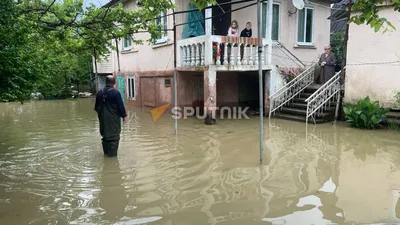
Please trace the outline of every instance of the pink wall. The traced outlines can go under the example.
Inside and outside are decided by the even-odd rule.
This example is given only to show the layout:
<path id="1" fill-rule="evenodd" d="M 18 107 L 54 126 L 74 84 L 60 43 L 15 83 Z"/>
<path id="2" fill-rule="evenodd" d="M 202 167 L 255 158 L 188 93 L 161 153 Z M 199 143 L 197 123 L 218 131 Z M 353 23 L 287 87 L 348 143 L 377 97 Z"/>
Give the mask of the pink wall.
<path id="1" fill-rule="evenodd" d="M 202 97 L 204 90 L 200 85 L 204 83 L 204 76 L 203 72 L 178 72 L 178 104 L 180 107 L 187 106 L 192 106 L 194 100 L 203 100 Z M 238 75 L 234 72 L 225 72 L 223 73 L 217 73 L 217 106 L 221 107 L 226 106 L 232 107 L 238 105 Z"/>
<path id="2" fill-rule="evenodd" d="M 238 77 L 237 73 L 233 72 L 223 72 L 225 73 L 219 72 L 221 73 L 217 73 L 217 106 L 220 107 L 227 106 L 229 107 L 238 106 L 238 99 L 239 101 L 238 92 Z"/>
<path id="3" fill-rule="evenodd" d="M 194 99 L 194 92 L 197 91 L 197 93 L 200 89 L 199 84 L 200 86 L 199 82 L 203 83 L 203 72 L 178 72 L 177 82 L 178 86 L 177 88 L 178 90 L 178 104 L 180 107 L 187 106 L 192 106 L 193 100 L 198 100 L 202 97 L 199 97 L 199 99 Z"/>

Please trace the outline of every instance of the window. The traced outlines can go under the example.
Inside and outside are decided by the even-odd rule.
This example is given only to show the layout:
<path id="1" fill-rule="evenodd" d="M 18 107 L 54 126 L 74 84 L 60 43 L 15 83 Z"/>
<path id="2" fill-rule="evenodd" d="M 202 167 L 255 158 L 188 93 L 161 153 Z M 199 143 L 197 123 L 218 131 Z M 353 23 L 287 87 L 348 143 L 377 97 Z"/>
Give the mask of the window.
<path id="1" fill-rule="evenodd" d="M 313 44 L 313 32 L 314 26 L 313 28 L 314 16 L 314 9 L 312 8 L 307 8 L 307 7 L 302 10 L 298 11 L 298 17 L 297 36 L 297 40 L 298 44 L 309 45 Z"/>
<path id="2" fill-rule="evenodd" d="M 135 81 L 135 77 L 128 77 L 127 82 L 128 80 L 127 85 L 127 89 L 128 99 L 131 100 L 136 100 L 136 96 Z"/>
<path id="3" fill-rule="evenodd" d="M 167 41 L 167 20 L 166 13 L 162 13 L 158 16 L 160 17 L 156 19 L 156 25 L 160 25 L 162 30 L 162 34 L 161 38 L 156 41 L 156 44 L 163 43 Z"/>
<path id="4" fill-rule="evenodd" d="M 272 23 L 272 40 L 279 40 L 279 36 L 280 20 L 280 5 L 277 3 L 273 3 L 273 13 L 272 18 L 273 16 Z M 267 13 L 268 5 L 267 3 L 263 3 L 262 8 L 262 25 L 263 23 L 262 30 L 262 34 L 263 38 L 267 38 L 267 25 L 268 17 Z"/>
<path id="5" fill-rule="evenodd" d="M 123 50 L 127 51 L 131 50 L 132 46 L 132 40 L 130 36 L 123 38 L 122 42 L 123 46 Z"/>
<path id="6" fill-rule="evenodd" d="M 168 78 L 164 80 L 165 87 L 170 87 L 171 85 L 171 80 Z"/>

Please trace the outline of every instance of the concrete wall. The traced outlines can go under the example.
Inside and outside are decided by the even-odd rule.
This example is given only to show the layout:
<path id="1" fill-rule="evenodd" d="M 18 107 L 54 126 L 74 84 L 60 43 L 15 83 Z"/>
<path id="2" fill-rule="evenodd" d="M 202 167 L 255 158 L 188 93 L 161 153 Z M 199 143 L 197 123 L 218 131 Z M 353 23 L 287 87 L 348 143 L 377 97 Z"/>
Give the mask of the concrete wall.
<path id="1" fill-rule="evenodd" d="M 120 55 L 119 58 L 121 75 L 126 76 L 134 76 L 136 83 L 136 100 L 129 100 L 126 93 L 127 104 L 139 106 L 160 106 L 167 103 L 173 104 L 173 61 L 174 57 L 173 52 L 173 31 L 168 31 L 168 37 L 166 43 L 156 44 L 151 44 L 146 42 L 142 45 L 133 44 L 132 50 L 126 51 L 122 50 L 122 43 L 119 42 Z M 100 67 L 109 70 L 110 65 L 112 65 L 112 69 L 115 75 L 118 73 L 118 60 L 116 52 L 112 50 L 110 63 L 106 61 Z M 126 10 L 135 10 L 136 6 L 136 0 L 128 0 L 123 3 Z M 178 5 L 177 10 L 181 10 L 186 9 L 189 0 L 177 0 L 172 2 L 174 2 Z M 148 40 L 150 36 L 144 33 L 134 35 L 134 38 L 140 40 Z M 183 22 L 186 16 L 182 15 L 176 15 L 176 21 L 178 24 Z M 171 87 L 165 87 L 164 82 L 164 78 L 171 78 Z M 173 21 L 171 16 L 169 15 L 167 24 L 169 29 L 171 29 Z M 179 27 L 177 30 L 177 37 L 180 38 L 183 27 Z M 166 13 L 173 13 L 171 11 Z"/>
<path id="2" fill-rule="evenodd" d="M 168 40 L 164 43 L 155 45 L 147 43 L 140 45 L 133 44 L 133 48 L 128 51 L 120 51 L 120 70 L 122 75 L 130 75 L 136 77 L 136 100 L 128 100 L 127 104 L 140 105 L 145 103 L 144 95 L 147 95 L 145 91 L 151 94 L 147 89 L 142 87 L 141 76 L 173 76 L 173 31 L 168 31 Z M 327 19 L 330 14 L 329 9 L 323 7 L 311 5 L 315 8 L 314 21 L 314 45 L 310 47 L 298 46 L 296 43 L 296 35 L 297 25 L 297 14 L 288 16 L 288 10 L 295 11 L 290 1 L 279 0 L 280 6 L 280 40 L 283 45 L 304 61 L 312 61 L 323 52 L 323 46 L 329 43 L 329 33 L 330 21 Z M 185 72 L 184 76 L 180 75 L 178 79 L 178 100 L 180 105 L 192 105 L 194 100 L 193 94 L 194 86 L 191 73 Z M 257 29 L 256 6 L 252 6 L 232 13 L 232 19 L 237 19 L 242 30 L 247 21 L 251 21 L 253 25 L 253 36 L 257 37 Z M 219 97 L 218 104 L 222 104 L 235 105 L 238 98 L 238 93 L 232 93 L 233 90 L 223 88 L 218 88 L 217 94 Z M 166 102 L 174 99 L 169 96 L 173 87 L 166 89 L 160 89 L 158 98 L 161 101 L 149 99 L 153 102 Z M 230 87 L 237 86 L 234 80 L 229 78 L 232 74 L 219 75 L 221 80 L 217 83 Z M 118 71 L 118 64 L 116 52 L 114 51 L 110 53 L 112 58 L 111 64 L 115 75 Z M 185 10 L 190 0 L 174 0 L 177 5 L 177 10 Z M 127 10 L 134 10 L 136 6 L 135 0 L 129 0 L 124 2 L 124 8 Z M 135 39 L 145 40 L 149 38 L 148 34 L 142 33 L 134 35 Z M 177 24 L 184 22 L 186 18 L 186 14 L 181 14 L 176 16 Z M 177 39 L 180 40 L 183 26 L 177 28 Z M 231 5 L 233 10 L 250 3 Z M 172 28 L 172 17 L 168 17 L 168 28 Z M 328 2 L 322 1 L 315 1 L 322 5 L 329 6 Z M 119 49 L 122 49 L 122 43 L 119 43 Z M 164 79 L 160 78 L 160 82 Z"/>
<path id="3" fill-rule="evenodd" d="M 217 106 L 220 107 L 233 107 L 238 106 L 239 100 L 238 91 L 238 75 L 234 72 L 220 72 L 222 73 L 217 73 Z"/>
<path id="4" fill-rule="evenodd" d="M 121 75 L 126 77 L 125 80 L 125 85 L 127 84 L 127 78 L 132 76 L 135 77 L 136 100 L 132 100 L 128 99 L 127 88 L 125 87 L 125 93 L 126 103 L 132 105 L 138 106 L 142 106 L 157 107 L 169 103 L 173 104 L 173 71 L 163 71 L 156 72 L 152 71 L 144 72 L 129 71 L 131 72 L 121 71 Z M 170 79 L 171 85 L 170 87 L 165 87 L 165 79 Z M 117 75 L 116 73 L 113 75 Z"/>
<path id="5" fill-rule="evenodd" d="M 375 33 L 373 29 L 366 25 L 359 25 L 351 24 L 349 32 L 348 52 L 347 56 L 348 64 L 345 83 L 345 94 L 344 101 L 348 103 L 354 103 L 358 100 L 370 96 L 371 100 L 379 100 L 383 106 L 391 107 L 395 101 L 394 96 L 394 92 L 400 92 L 400 66 L 386 65 L 374 65 L 350 66 L 353 64 L 368 62 L 379 62 L 400 61 L 400 47 L 399 43 L 400 37 L 400 33 L 398 30 L 400 27 L 400 13 L 394 12 L 392 8 L 387 8 L 380 11 L 380 16 L 387 18 L 397 29 L 397 31 L 382 34 L 381 32 Z"/>
<path id="6" fill-rule="evenodd" d="M 324 46 L 330 43 L 330 20 L 327 19 L 331 13 L 329 8 L 330 4 L 328 1 L 315 0 L 314 2 L 322 6 L 313 5 L 313 4 L 306 5 L 306 7 L 314 8 L 314 29 L 313 33 L 314 39 L 314 46 L 299 46 L 297 43 L 297 21 L 298 13 L 289 16 L 287 11 L 295 12 L 295 9 L 292 4 L 292 1 L 282 0 L 275 0 L 274 3 L 279 3 L 280 5 L 279 41 L 290 51 L 302 61 L 314 61 L 318 56 L 324 52 Z M 253 37 L 257 37 L 257 4 L 248 8 L 236 11 L 232 13 L 232 20 L 237 20 L 242 31 L 248 21 L 252 23 Z M 250 3 L 243 3 L 239 4 L 232 5 L 232 10 L 245 6 Z"/>
<path id="7" fill-rule="evenodd" d="M 178 105 L 181 107 L 187 106 L 191 106 L 195 100 L 204 100 L 204 72 L 178 72 Z M 217 73 L 217 106 L 221 107 L 225 106 L 230 107 L 238 106 L 239 95 L 238 82 L 238 75 L 234 72 L 225 72 L 223 73 Z"/>
<path id="8" fill-rule="evenodd" d="M 202 72 L 178 72 L 177 82 L 178 86 L 177 88 L 178 90 L 178 105 L 181 107 L 188 106 L 192 106 L 194 100 L 204 100 L 203 93 L 199 93 L 201 88 L 201 83 L 204 83 L 204 76 Z"/>

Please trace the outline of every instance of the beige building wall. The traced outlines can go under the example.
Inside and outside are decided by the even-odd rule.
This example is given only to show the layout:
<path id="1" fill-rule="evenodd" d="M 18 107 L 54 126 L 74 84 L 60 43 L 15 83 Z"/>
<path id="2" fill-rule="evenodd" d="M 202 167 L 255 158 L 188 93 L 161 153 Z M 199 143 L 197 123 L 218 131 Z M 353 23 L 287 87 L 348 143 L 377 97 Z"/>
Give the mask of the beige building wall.
<path id="1" fill-rule="evenodd" d="M 301 61 L 310 62 L 317 59 L 324 51 L 324 46 L 330 43 L 330 20 L 326 19 L 330 16 L 330 5 L 328 1 L 322 1 L 318 0 L 314 1 L 317 4 L 308 4 L 304 5 L 314 9 L 313 25 L 313 45 L 309 46 L 300 46 L 297 42 L 297 29 L 298 13 L 292 3 L 292 1 L 282 0 L 275 0 L 274 3 L 278 3 L 280 5 L 279 10 L 280 19 L 279 24 L 279 40 L 284 46 L 301 60 Z M 247 22 L 251 22 L 253 29 L 253 37 L 257 37 L 257 5 L 255 5 L 245 9 L 236 11 L 232 13 L 232 20 L 237 20 L 241 30 L 244 28 Z M 232 10 L 242 7 L 249 3 L 242 3 L 240 4 L 236 4 L 232 6 Z M 297 13 L 289 15 L 288 11 Z"/>
<path id="2" fill-rule="evenodd" d="M 303 61 L 312 61 L 316 59 L 318 55 L 322 54 L 324 45 L 329 44 L 330 32 L 330 20 L 326 19 L 330 16 L 329 4 L 328 1 L 314 1 L 322 6 L 312 5 L 305 5 L 315 9 L 314 14 L 313 45 L 309 46 L 299 46 L 296 41 L 297 33 L 297 28 L 298 12 L 290 16 L 288 15 L 288 11 L 296 12 L 290 1 L 286 1 L 280 0 L 275 2 L 280 4 L 280 31 L 279 39 L 281 43 Z M 173 31 L 168 31 L 168 39 L 166 43 L 155 45 L 143 44 L 145 45 L 134 45 L 132 50 L 128 51 L 121 51 L 120 58 L 121 71 L 138 71 L 173 70 Z M 244 27 L 246 22 L 249 21 L 253 23 L 253 36 L 257 37 L 257 8 L 256 5 L 238 11 L 232 12 L 232 20 L 238 20 L 241 31 Z M 177 10 L 185 10 L 190 0 L 176 0 Z M 134 0 L 124 2 L 124 7 L 128 10 L 136 8 L 136 4 Z M 177 24 L 184 22 L 186 18 L 186 14 L 181 14 L 177 16 Z M 146 39 L 150 36 L 147 34 L 137 34 L 134 38 L 141 39 Z M 232 4 L 232 10 L 234 10 L 250 3 Z M 177 28 L 177 39 L 180 40 L 183 26 Z M 172 16 L 168 17 L 168 28 L 172 30 Z M 118 65 L 114 56 L 114 65 Z M 117 66 L 113 68 L 117 71 Z"/>
<path id="3" fill-rule="evenodd" d="M 394 12 L 392 8 L 385 8 L 380 12 L 380 16 L 387 18 L 398 30 L 382 34 L 382 32 L 375 33 L 373 29 L 367 25 L 350 24 L 349 35 L 347 61 L 348 66 L 346 74 L 345 93 L 344 101 L 347 103 L 354 103 L 358 100 L 368 96 L 373 100 L 378 100 L 384 107 L 391 107 L 395 101 L 394 96 L 395 92 L 400 92 L 400 66 L 389 65 L 350 65 L 355 64 L 373 62 L 379 62 L 400 61 L 400 13 Z"/>

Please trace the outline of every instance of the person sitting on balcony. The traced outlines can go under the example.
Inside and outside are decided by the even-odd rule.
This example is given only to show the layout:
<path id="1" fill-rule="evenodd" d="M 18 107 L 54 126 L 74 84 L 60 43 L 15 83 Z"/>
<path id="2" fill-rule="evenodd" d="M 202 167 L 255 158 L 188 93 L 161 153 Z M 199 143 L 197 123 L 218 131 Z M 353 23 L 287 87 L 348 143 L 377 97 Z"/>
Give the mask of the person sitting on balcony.
<path id="1" fill-rule="evenodd" d="M 249 38 L 252 37 L 252 33 L 251 22 L 247 22 L 246 24 L 246 28 L 243 29 L 241 33 L 240 37 L 245 37 Z"/>
<path id="2" fill-rule="evenodd" d="M 325 48 L 325 53 L 322 54 L 319 61 L 319 66 L 321 66 L 321 71 L 319 79 L 320 79 L 320 83 L 323 84 L 330 80 L 335 74 L 335 67 L 337 62 L 336 58 L 332 52 L 331 51 L 331 46 L 329 45 L 328 44 Z"/>
<path id="3" fill-rule="evenodd" d="M 238 22 L 235 20 L 233 20 L 229 29 L 228 32 L 227 36 L 232 37 L 239 37 L 239 35 L 238 28 L 239 30 Z"/>

